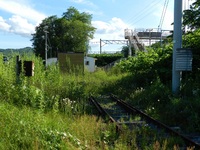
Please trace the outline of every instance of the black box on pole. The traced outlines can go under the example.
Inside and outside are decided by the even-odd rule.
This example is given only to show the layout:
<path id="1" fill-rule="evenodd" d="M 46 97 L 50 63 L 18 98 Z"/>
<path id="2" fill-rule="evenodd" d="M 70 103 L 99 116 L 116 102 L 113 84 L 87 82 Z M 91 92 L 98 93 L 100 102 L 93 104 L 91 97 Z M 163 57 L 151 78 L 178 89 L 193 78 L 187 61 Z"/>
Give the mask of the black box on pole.
<path id="1" fill-rule="evenodd" d="M 24 61 L 24 65 L 23 63 L 24 67 L 24 70 L 25 76 L 34 76 L 34 62 L 32 61 Z"/>

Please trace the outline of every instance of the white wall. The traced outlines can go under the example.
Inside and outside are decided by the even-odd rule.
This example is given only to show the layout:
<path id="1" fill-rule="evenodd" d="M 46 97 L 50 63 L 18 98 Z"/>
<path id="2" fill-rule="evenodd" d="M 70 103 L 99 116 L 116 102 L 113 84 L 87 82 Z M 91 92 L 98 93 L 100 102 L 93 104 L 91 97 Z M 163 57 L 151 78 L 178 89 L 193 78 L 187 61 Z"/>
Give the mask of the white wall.
<path id="1" fill-rule="evenodd" d="M 47 66 L 52 64 L 56 64 L 57 62 L 57 58 L 48 58 L 47 61 Z"/>
<path id="2" fill-rule="evenodd" d="M 96 59 L 92 57 L 87 57 L 87 55 L 84 59 L 84 64 L 88 71 L 90 72 L 94 72 L 96 68 L 95 61 Z"/>

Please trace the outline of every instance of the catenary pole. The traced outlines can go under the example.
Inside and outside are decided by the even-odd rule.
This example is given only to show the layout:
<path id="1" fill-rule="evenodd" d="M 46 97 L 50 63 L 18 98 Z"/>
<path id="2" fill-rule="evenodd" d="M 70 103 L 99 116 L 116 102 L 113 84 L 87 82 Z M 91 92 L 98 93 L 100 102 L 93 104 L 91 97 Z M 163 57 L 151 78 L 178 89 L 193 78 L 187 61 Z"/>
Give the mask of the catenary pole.
<path id="1" fill-rule="evenodd" d="M 182 15 L 182 0 L 174 0 L 174 25 L 173 42 L 173 56 L 172 73 L 172 92 L 177 95 L 180 89 L 181 72 L 176 70 L 176 52 L 177 48 L 181 48 L 182 46 Z"/>

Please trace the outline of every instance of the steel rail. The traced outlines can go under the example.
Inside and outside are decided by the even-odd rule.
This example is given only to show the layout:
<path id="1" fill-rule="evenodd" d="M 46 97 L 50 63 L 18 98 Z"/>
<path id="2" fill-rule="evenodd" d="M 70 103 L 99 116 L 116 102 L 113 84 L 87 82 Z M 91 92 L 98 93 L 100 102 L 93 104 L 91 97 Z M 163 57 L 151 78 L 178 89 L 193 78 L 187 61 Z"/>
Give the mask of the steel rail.
<path id="1" fill-rule="evenodd" d="M 136 108 L 135 108 L 122 100 L 117 98 L 115 95 L 112 94 L 110 95 L 112 99 L 116 101 L 118 103 L 128 111 L 132 113 L 136 113 L 135 112 L 139 114 L 146 119 L 152 123 L 156 125 L 161 128 L 165 129 L 168 132 L 182 138 L 185 142 L 185 143 L 189 145 L 186 146 L 196 146 L 194 147 L 200 149 L 200 144 L 197 143 L 193 141 L 187 137 L 183 135 L 172 129 L 166 125 L 157 120 L 156 120 L 149 116 L 145 113 Z"/>
<path id="2" fill-rule="evenodd" d="M 109 115 L 109 114 L 106 110 L 101 107 L 99 103 L 95 100 L 95 98 L 91 96 L 89 99 L 95 106 L 98 110 L 100 114 L 105 115 L 103 116 L 108 116 L 110 121 L 111 121 L 111 122 L 116 124 L 116 131 L 119 132 L 117 131 L 122 131 L 122 129 L 119 123 L 117 123 L 113 117 Z"/>

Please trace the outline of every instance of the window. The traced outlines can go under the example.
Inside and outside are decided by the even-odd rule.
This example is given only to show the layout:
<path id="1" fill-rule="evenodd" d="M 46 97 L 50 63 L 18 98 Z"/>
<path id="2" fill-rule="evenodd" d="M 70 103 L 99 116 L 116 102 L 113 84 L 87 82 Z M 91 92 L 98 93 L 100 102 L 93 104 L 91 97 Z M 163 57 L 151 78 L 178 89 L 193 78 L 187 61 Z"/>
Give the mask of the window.
<path id="1" fill-rule="evenodd" d="M 86 61 L 85 65 L 89 65 L 89 61 Z"/>

